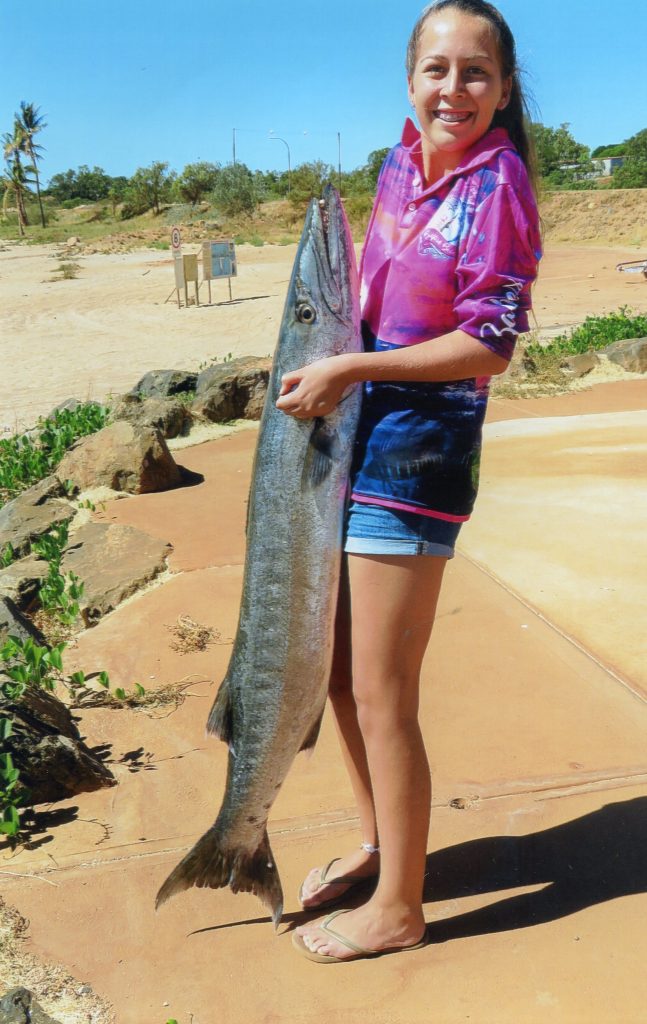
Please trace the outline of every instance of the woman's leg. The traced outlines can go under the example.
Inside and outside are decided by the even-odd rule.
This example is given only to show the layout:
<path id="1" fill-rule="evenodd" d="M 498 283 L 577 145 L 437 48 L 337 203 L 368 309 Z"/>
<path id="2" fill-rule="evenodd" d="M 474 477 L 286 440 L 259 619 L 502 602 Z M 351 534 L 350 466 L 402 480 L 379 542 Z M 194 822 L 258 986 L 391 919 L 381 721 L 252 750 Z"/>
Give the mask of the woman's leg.
<path id="1" fill-rule="evenodd" d="M 359 816 L 361 841 L 375 847 L 379 846 L 372 790 L 364 741 L 358 724 L 357 707 L 352 690 L 352 667 L 349 581 L 347 560 L 344 554 L 342 566 L 339 597 L 335 627 L 335 643 L 329 693 L 342 754 L 350 779 Z M 321 879 L 322 867 L 315 868 L 306 877 L 301 890 L 302 905 L 307 908 L 315 908 L 320 902 L 337 899 L 350 887 L 350 883 L 335 880 L 351 875 L 353 879 L 378 875 L 379 854 L 367 852 L 358 845 L 338 858 L 330 869 L 323 884 Z"/>
<path id="2" fill-rule="evenodd" d="M 409 945 L 418 941 L 425 927 L 421 904 L 431 797 L 428 764 L 418 722 L 419 672 L 433 624 L 446 559 L 432 556 L 350 556 L 349 561 L 351 601 L 353 686 L 359 724 L 366 751 L 380 840 L 381 862 L 379 886 L 367 904 L 344 915 L 335 926 L 355 944 L 373 949 L 395 945 Z M 318 930 L 316 922 L 299 929 L 309 947 L 321 953 L 344 957 L 350 950 Z"/>

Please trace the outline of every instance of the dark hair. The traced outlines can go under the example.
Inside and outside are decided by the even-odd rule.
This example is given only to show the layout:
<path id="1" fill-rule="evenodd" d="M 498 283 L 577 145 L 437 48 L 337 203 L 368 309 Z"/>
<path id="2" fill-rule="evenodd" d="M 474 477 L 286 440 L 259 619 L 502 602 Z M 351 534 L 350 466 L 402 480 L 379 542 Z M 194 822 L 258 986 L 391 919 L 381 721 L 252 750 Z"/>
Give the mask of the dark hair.
<path id="1" fill-rule="evenodd" d="M 485 20 L 493 31 L 497 42 L 503 78 L 511 78 L 511 91 L 509 101 L 504 109 L 496 111 L 490 127 L 505 127 L 527 169 L 533 187 L 536 192 L 536 176 L 535 156 L 529 129 L 530 117 L 527 103 L 521 84 L 521 73 L 517 63 L 515 41 L 509 26 L 497 8 L 484 0 L 436 0 L 425 8 L 414 27 L 407 46 L 406 67 L 409 76 L 413 76 L 421 34 L 427 19 L 431 16 L 447 9 L 453 9 Z"/>

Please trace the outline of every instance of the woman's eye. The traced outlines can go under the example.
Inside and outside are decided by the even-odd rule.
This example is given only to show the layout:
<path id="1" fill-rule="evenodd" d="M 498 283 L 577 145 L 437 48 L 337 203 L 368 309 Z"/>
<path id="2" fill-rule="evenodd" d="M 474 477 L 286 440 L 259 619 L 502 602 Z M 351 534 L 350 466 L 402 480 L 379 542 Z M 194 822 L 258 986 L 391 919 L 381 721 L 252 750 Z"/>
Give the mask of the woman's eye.
<path id="1" fill-rule="evenodd" d="M 477 66 L 473 66 L 468 69 L 468 74 L 475 76 L 480 76 L 485 75 L 486 71 L 482 68 Z"/>

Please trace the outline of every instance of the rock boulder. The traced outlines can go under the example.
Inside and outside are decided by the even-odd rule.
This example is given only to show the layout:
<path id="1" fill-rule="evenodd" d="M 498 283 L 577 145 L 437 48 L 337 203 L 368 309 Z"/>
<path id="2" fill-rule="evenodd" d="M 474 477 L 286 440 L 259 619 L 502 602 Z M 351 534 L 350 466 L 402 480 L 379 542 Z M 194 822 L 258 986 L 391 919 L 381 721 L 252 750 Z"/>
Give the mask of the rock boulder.
<path id="1" fill-rule="evenodd" d="M 24 640 L 30 637 L 41 646 L 45 644 L 45 639 L 38 629 L 24 616 L 11 598 L 0 594 L 0 646 L 2 646 L 7 637 L 12 635 Z M 2 666 L 0 661 L 0 675 Z"/>
<path id="2" fill-rule="evenodd" d="M 26 553 L 31 542 L 41 536 L 54 526 L 72 519 L 76 512 L 69 502 L 59 499 L 65 492 L 60 480 L 67 478 L 59 472 L 60 479 L 50 476 L 13 498 L 0 509 L 0 552 L 7 544 L 11 544 L 17 556 Z"/>
<path id="3" fill-rule="evenodd" d="M 265 399 L 272 362 L 270 358 L 244 357 L 227 363 L 215 364 L 202 372 L 197 379 L 196 396 L 190 410 L 196 415 L 213 422 L 223 422 L 234 419 L 260 419 Z"/>
<path id="4" fill-rule="evenodd" d="M 0 569 L 0 597 L 9 597 L 21 611 L 28 610 L 35 600 L 41 584 L 48 574 L 48 563 L 32 555 L 14 562 L 4 569 Z"/>
<path id="5" fill-rule="evenodd" d="M 20 782 L 30 791 L 30 803 L 36 804 L 69 798 L 83 792 L 90 792 L 118 784 L 111 772 L 92 752 L 83 741 L 68 708 L 52 693 L 29 686 L 21 698 L 11 701 L 0 694 L 0 715 L 12 718 L 13 734 L 3 742 L 6 751 L 10 753 L 20 773 Z"/>
<path id="6" fill-rule="evenodd" d="M 65 455 L 58 468 L 58 476 L 62 479 L 70 479 L 81 490 L 103 486 L 133 494 L 150 493 L 167 490 L 180 485 L 183 479 L 181 471 L 171 455 L 160 431 L 155 428 L 146 426 L 138 427 L 124 420 L 118 420 L 94 434 L 79 441 Z"/>
<path id="7" fill-rule="evenodd" d="M 99 619 L 112 610 L 122 601 L 154 578 L 166 568 L 166 559 L 171 550 L 171 545 L 130 526 L 90 522 L 79 529 L 73 536 L 61 562 L 61 573 L 75 572 L 84 584 L 84 591 L 80 603 L 82 616 L 87 626 L 95 625 Z"/>
<path id="8" fill-rule="evenodd" d="M 197 373 L 181 370 L 157 370 L 146 373 L 129 393 L 138 397 L 167 397 L 188 392 L 192 392 L 196 389 Z"/>
<path id="9" fill-rule="evenodd" d="M 193 417 L 186 403 L 178 399 L 170 398 L 141 398 L 130 393 L 118 399 L 111 407 L 111 419 L 116 420 L 125 420 L 138 427 L 152 427 L 158 429 L 165 439 L 188 435 L 193 421 Z"/>
<path id="10" fill-rule="evenodd" d="M 647 373 L 647 337 L 617 341 L 608 347 L 604 351 L 608 358 L 628 371 L 638 373 Z"/>

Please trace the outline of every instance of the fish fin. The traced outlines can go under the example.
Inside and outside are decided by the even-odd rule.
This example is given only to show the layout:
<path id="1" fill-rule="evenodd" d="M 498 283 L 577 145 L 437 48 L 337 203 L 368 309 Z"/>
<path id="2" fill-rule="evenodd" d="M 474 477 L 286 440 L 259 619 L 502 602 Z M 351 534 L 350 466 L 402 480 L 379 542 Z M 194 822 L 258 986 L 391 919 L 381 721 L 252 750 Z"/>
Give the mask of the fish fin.
<path id="1" fill-rule="evenodd" d="M 303 490 L 321 485 L 331 472 L 334 460 L 338 457 L 339 439 L 336 431 L 330 428 L 323 417 L 316 417 L 303 466 L 302 483 Z"/>
<path id="2" fill-rule="evenodd" d="M 321 713 L 314 723 L 303 742 L 302 746 L 300 747 L 300 751 L 311 751 L 314 747 L 318 738 L 321 726 L 324 712 L 323 709 Z"/>
<path id="3" fill-rule="evenodd" d="M 231 746 L 233 735 L 233 710 L 229 682 L 226 677 L 220 686 L 209 715 L 207 723 L 207 732 L 215 736 Z"/>
<path id="4" fill-rule="evenodd" d="M 251 851 L 243 848 L 223 848 L 221 835 L 216 824 L 206 832 L 170 874 L 158 892 L 155 904 L 156 910 L 173 895 L 195 886 L 202 888 L 220 888 L 228 885 L 233 892 L 251 892 L 270 908 L 274 924 L 277 928 L 283 913 L 283 896 L 281 884 L 266 830 L 257 849 Z"/>

